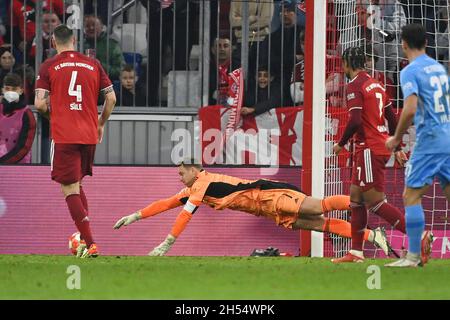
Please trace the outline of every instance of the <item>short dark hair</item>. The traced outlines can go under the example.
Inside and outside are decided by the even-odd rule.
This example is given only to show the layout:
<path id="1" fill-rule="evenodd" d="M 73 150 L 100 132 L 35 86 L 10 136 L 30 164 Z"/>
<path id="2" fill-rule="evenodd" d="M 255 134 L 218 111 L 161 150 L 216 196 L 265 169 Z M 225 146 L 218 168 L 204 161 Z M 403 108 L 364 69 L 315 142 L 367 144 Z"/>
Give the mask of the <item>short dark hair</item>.
<path id="1" fill-rule="evenodd" d="M 18 87 L 23 88 L 23 83 L 22 79 L 18 74 L 14 73 L 9 73 L 4 77 L 3 82 L 3 87 L 8 86 L 14 87 Z"/>
<path id="2" fill-rule="evenodd" d="M 178 166 L 182 166 L 187 168 L 191 168 L 193 167 L 199 170 L 203 170 L 203 168 L 202 164 L 197 161 L 196 159 L 192 158 L 188 158 L 183 160 L 178 164 Z"/>
<path id="3" fill-rule="evenodd" d="M 427 43 L 426 36 L 426 30 L 424 26 L 420 24 L 414 23 L 416 24 L 410 24 L 406 25 L 402 28 L 401 39 L 406 42 L 410 49 L 416 49 L 420 50 L 425 48 Z"/>
<path id="4" fill-rule="evenodd" d="M 365 67 L 365 63 L 366 59 L 364 50 L 360 47 L 350 47 L 345 50 L 342 56 L 342 60 L 346 62 L 351 69 L 355 70 L 360 69 L 364 69 Z"/>
<path id="5" fill-rule="evenodd" d="M 53 32 L 55 39 L 55 41 L 59 44 L 67 44 L 73 37 L 73 30 L 68 27 L 67 25 L 63 24 L 61 24 L 55 28 Z"/>
<path id="6" fill-rule="evenodd" d="M 101 16 L 98 16 L 93 14 L 89 14 L 84 16 L 84 20 L 88 19 L 89 18 L 94 18 L 98 20 L 103 26 L 104 24 L 103 20 Z"/>
<path id="7" fill-rule="evenodd" d="M 5 45 L 1 47 L 0 48 L 0 57 L 3 56 L 4 53 L 7 52 L 11 53 L 12 55 L 12 50 L 10 46 Z"/>
<path id="8" fill-rule="evenodd" d="M 134 65 L 128 64 L 126 64 L 122 69 L 121 71 L 124 72 L 135 72 L 135 70 L 133 66 Z"/>
<path id="9" fill-rule="evenodd" d="M 284 5 L 284 9 L 288 11 L 293 12 L 297 11 L 298 9 L 296 8 L 297 6 L 296 0 L 291 0 L 289 1 L 285 1 L 281 3 L 283 7 L 283 3 Z"/>

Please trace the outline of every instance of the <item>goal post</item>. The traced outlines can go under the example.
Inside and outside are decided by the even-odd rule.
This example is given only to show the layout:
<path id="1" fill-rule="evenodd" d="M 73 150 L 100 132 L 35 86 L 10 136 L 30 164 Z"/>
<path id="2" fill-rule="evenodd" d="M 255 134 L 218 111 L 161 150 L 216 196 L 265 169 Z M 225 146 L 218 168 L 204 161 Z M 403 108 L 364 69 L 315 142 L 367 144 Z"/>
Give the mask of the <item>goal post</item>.
<path id="1" fill-rule="evenodd" d="M 349 47 L 360 46 L 364 48 L 368 62 L 367 71 L 375 78 L 384 84 L 390 96 L 397 114 L 401 113 L 403 100 L 399 83 L 399 73 L 408 63 L 402 53 L 400 37 L 401 27 L 408 23 L 421 23 L 427 28 L 428 40 L 427 53 L 450 70 L 449 51 L 450 0 L 419 1 L 405 0 L 389 0 L 377 2 L 368 0 L 331 0 L 323 1 L 305 0 L 306 8 L 304 121 L 303 128 L 302 189 L 307 193 L 319 198 L 337 194 L 348 194 L 351 180 L 352 152 L 352 144 L 348 145 L 339 156 L 333 155 L 332 146 L 342 134 L 347 122 L 348 114 L 345 104 L 345 90 L 346 80 L 342 70 L 341 59 L 342 51 Z M 450 227 L 449 206 L 441 190 L 439 183 L 435 183 L 423 200 L 423 204 L 426 217 L 426 229 L 433 231 L 437 240 L 433 248 L 433 257 L 450 258 Z M 300 235 L 300 255 L 305 256 L 341 256 L 350 249 L 350 240 L 327 234 L 302 231 Z M 385 178 L 385 191 L 388 201 L 403 211 L 402 194 L 404 183 L 404 169 L 396 166 L 392 157 L 387 166 Z M 376 215 L 369 213 L 368 222 L 369 229 L 384 225 L 387 231 L 388 239 L 398 252 L 407 245 L 407 237 L 396 230 Z M 414 149 L 415 130 L 412 126 L 403 139 L 403 147 L 408 155 Z M 367 257 L 384 256 L 370 244 L 366 243 L 364 249 Z M 349 212 L 335 212 L 328 213 L 328 217 L 344 219 L 350 221 Z"/>
<path id="2" fill-rule="evenodd" d="M 322 198 L 324 195 L 325 146 L 323 142 L 325 135 L 325 128 L 323 119 L 325 119 L 325 92 L 322 87 L 314 84 L 321 83 L 325 83 L 325 79 L 326 27 L 326 1 L 322 1 L 306 0 L 306 10 L 307 14 L 305 44 L 305 92 L 308 92 L 305 96 L 304 122 L 303 133 L 304 140 L 303 145 L 303 175 L 302 188 L 310 195 L 317 198 Z M 302 237 L 301 254 L 316 257 L 323 257 L 323 233 L 315 232 L 302 231 Z M 313 143 L 316 141 L 322 141 L 322 143 Z"/>

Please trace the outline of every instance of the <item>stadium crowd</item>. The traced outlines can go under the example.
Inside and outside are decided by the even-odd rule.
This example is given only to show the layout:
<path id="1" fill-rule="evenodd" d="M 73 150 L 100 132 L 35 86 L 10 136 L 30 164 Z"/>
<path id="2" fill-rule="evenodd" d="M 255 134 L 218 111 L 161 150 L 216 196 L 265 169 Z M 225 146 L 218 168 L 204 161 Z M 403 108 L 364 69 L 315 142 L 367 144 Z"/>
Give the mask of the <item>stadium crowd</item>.
<path id="1" fill-rule="evenodd" d="M 168 74 L 172 71 L 198 71 L 198 65 L 192 64 L 195 46 L 200 46 L 199 1 L 181 0 L 113 0 L 108 10 L 108 0 L 98 0 L 94 6 L 92 1 L 84 1 L 82 19 L 83 53 L 95 57 L 99 60 L 113 82 L 119 106 L 151 107 L 168 105 Z M 210 47 L 209 105 L 226 105 L 231 81 L 229 73 L 240 66 L 245 66 L 245 97 L 241 115 L 258 115 L 272 108 L 303 105 L 305 57 L 304 49 L 306 17 L 306 9 L 303 0 L 248 0 L 248 17 L 243 20 L 242 2 L 237 0 L 227 1 L 211 1 Z M 404 0 L 355 0 L 355 12 L 358 22 L 358 28 L 346 31 L 342 26 L 342 17 L 335 13 L 328 21 L 327 32 L 326 88 L 327 100 L 331 106 L 344 107 L 342 99 L 345 82 L 341 67 L 342 33 L 357 32 L 363 40 L 359 45 L 364 46 L 367 57 L 367 67 L 377 79 L 385 84 L 396 107 L 402 107 L 399 86 L 399 73 L 407 64 L 401 53 L 399 31 L 408 22 L 424 22 L 428 32 L 428 54 L 449 67 L 449 9 L 446 1 L 438 0 L 435 6 L 427 6 L 425 1 L 415 2 Z M 6 74 L 13 73 L 22 77 L 25 104 L 33 104 L 37 62 L 41 63 L 56 53 L 51 41 L 52 30 L 61 23 L 69 23 L 71 1 L 53 0 L 42 2 L 42 16 L 36 17 L 36 0 L 2 0 L 0 4 L 0 87 Z M 125 29 L 119 29 L 128 23 L 145 24 L 146 35 L 131 33 L 135 44 L 143 38 L 146 43 L 143 50 L 132 52 L 123 44 L 126 39 Z M 48 141 L 48 123 L 43 119 L 42 128 L 44 140 Z M 337 13 L 340 2 L 329 2 L 329 12 Z M 244 32 L 243 21 L 248 21 L 248 41 L 243 40 Z M 248 50 L 248 61 L 241 61 L 243 47 Z M 132 2 L 131 10 L 120 10 Z M 37 52 L 38 42 L 42 52 Z"/>

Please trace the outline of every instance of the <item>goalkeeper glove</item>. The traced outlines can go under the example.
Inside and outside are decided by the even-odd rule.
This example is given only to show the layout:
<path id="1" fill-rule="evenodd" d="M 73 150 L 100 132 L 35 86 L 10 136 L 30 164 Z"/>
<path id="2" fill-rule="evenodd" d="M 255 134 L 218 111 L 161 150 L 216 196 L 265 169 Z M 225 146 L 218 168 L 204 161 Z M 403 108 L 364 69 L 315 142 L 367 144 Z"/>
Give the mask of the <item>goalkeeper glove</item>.
<path id="1" fill-rule="evenodd" d="M 123 226 L 128 226 L 128 225 L 141 219 L 141 217 L 140 212 L 136 212 L 130 215 L 126 216 L 125 216 L 118 220 L 114 226 L 114 229 L 118 229 L 122 227 Z"/>
<path id="2" fill-rule="evenodd" d="M 176 241 L 176 237 L 175 237 L 170 234 L 169 234 L 163 242 L 152 250 L 148 255 L 151 256 L 162 256 L 166 254 L 170 249 L 175 242 Z"/>

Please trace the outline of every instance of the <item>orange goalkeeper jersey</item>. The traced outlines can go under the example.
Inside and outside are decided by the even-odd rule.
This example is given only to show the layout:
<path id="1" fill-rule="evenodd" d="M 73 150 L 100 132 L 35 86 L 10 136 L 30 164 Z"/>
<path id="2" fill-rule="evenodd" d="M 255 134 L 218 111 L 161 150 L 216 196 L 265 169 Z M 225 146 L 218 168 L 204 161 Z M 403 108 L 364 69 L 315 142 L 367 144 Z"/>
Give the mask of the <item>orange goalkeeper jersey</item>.
<path id="1" fill-rule="evenodd" d="M 260 202 L 259 193 L 260 190 L 292 190 L 301 192 L 298 188 L 292 185 L 285 183 L 269 180 L 248 180 L 220 174 L 210 173 L 205 171 L 201 171 L 191 188 L 186 187 L 174 197 L 181 203 L 187 205 L 192 213 L 202 203 L 206 204 L 216 210 L 230 209 L 237 210 L 259 215 Z"/>
<path id="2" fill-rule="evenodd" d="M 300 206 L 306 197 L 297 187 L 286 183 L 263 179 L 257 180 L 248 180 L 220 174 L 210 173 L 202 170 L 198 175 L 197 179 L 191 187 L 186 187 L 177 194 L 169 198 L 157 201 L 145 208 L 141 210 L 141 217 L 146 218 L 160 213 L 167 210 L 184 205 L 184 207 L 179 217 L 185 216 L 180 223 L 174 223 L 182 227 L 171 233 L 178 235 L 186 225 L 201 203 L 206 204 L 216 210 L 228 209 L 241 211 L 260 216 L 264 216 L 273 220 L 278 224 L 290 228 L 297 218 Z"/>

